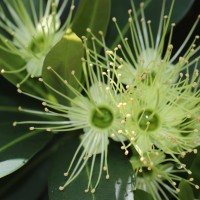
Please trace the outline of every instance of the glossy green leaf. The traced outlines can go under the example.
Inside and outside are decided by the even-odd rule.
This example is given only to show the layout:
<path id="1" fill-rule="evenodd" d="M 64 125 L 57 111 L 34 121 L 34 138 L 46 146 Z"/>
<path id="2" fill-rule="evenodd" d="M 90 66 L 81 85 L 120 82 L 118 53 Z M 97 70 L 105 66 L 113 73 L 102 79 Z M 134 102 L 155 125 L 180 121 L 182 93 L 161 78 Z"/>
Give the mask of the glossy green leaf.
<path id="1" fill-rule="evenodd" d="M 49 181 L 49 196 L 50 200 L 67 199 L 78 199 L 87 200 L 96 199 L 94 200 L 110 199 L 114 200 L 120 199 L 133 200 L 132 183 L 130 177 L 132 173 L 132 168 L 127 157 L 122 152 L 118 143 L 110 142 L 109 146 L 108 159 L 109 173 L 110 177 L 108 181 L 105 178 L 104 173 L 103 173 L 99 184 L 94 194 L 90 192 L 86 193 L 83 191 L 86 189 L 88 181 L 88 175 L 90 168 L 90 164 L 88 164 L 76 179 L 68 186 L 62 191 L 58 190 L 59 186 L 63 184 L 66 180 L 66 177 L 63 176 L 63 174 L 67 169 L 78 145 L 78 138 L 74 138 L 63 144 L 63 145 L 54 156 L 54 161 L 52 165 L 52 170 Z M 98 155 L 95 162 L 94 177 L 92 184 L 94 185 L 99 172 L 99 166 L 100 158 Z"/>
<path id="2" fill-rule="evenodd" d="M 0 126 L 1 130 L 0 137 L 0 171 L 1 169 L 0 177 L 6 176 L 7 175 L 17 170 L 21 167 L 26 164 L 29 159 L 30 159 L 47 144 L 52 137 L 52 135 L 44 133 L 32 132 L 26 132 L 23 130 L 17 129 L 13 127 L 11 123 L 7 124 L 2 124 L 1 122 Z M 12 163 L 12 166 L 11 166 L 5 170 L 6 164 L 11 165 Z"/>
<path id="3" fill-rule="evenodd" d="M 0 162 L 0 178 L 1 178 L 15 171 L 24 165 L 27 161 L 27 159 L 21 158 L 13 158 L 15 159 L 10 159 Z"/>
<path id="4" fill-rule="evenodd" d="M 83 57 L 84 53 L 84 52 L 81 39 L 74 33 L 70 31 L 68 31 L 61 40 L 61 41 L 56 44 L 50 51 L 47 55 L 44 61 L 43 70 L 42 76 L 44 80 L 56 90 L 66 95 L 70 96 L 73 94 L 69 88 L 50 70 L 47 69 L 47 67 L 51 66 L 53 70 L 55 70 L 59 75 L 60 76 L 69 83 L 69 84 L 77 89 L 79 85 L 71 73 L 74 71 L 77 78 L 79 80 L 81 79 L 82 69 L 82 65 L 81 58 Z M 60 99 L 61 96 L 56 93 L 54 94 Z"/>
<path id="5" fill-rule="evenodd" d="M 116 17 L 121 30 L 124 34 L 124 35 L 129 37 L 127 25 L 128 23 L 128 12 L 127 14 L 128 9 L 131 9 L 130 1 L 124 1 L 123 3 L 119 0 L 112 0 L 111 18 L 112 17 Z M 154 36 L 155 37 L 157 33 L 158 29 L 161 12 L 162 5 L 163 1 L 157 0 L 147 0 L 143 1 L 145 4 L 145 14 L 146 20 L 151 20 L 152 22 L 151 24 Z M 194 0 L 189 1 L 187 0 L 175 0 L 175 2 L 171 19 L 171 23 L 178 23 L 187 13 L 193 4 Z M 112 21 L 113 20 L 110 20 L 107 38 L 108 44 L 113 48 L 120 42 L 119 37 L 115 27 Z M 139 10 L 139 6 L 141 2 L 140 0 L 136 0 L 132 1 L 134 2 L 138 15 L 139 19 L 141 16 Z M 170 6 L 172 1 L 171 0 L 167 0 L 166 3 L 165 12 L 166 16 L 169 12 Z M 124 14 L 119 14 L 122 13 Z"/>
<path id="6" fill-rule="evenodd" d="M 112 48 L 115 48 L 119 41 L 118 33 L 114 24 L 112 20 L 113 17 L 116 17 L 118 23 L 120 28 L 123 29 L 126 25 L 128 22 L 128 15 L 127 13 L 130 8 L 130 1 L 123 1 L 123 4 L 121 0 L 111 0 L 111 18 L 110 18 L 107 32 L 106 39 L 108 46 Z M 120 13 L 124 12 L 123 13 L 123 14 Z"/>
<path id="7" fill-rule="evenodd" d="M 13 172 L 21 167 L 39 151 L 49 142 L 53 135 L 44 133 L 37 131 L 30 132 L 27 127 L 23 127 L 22 125 L 15 127 L 12 125 L 15 120 L 27 120 L 28 116 L 23 113 L 20 113 L 17 108 L 16 103 L 19 99 L 16 95 L 16 102 L 12 99 L 7 96 L 1 94 L 0 97 L 0 130 L 1 128 L 0 135 L 0 177 L 5 176 Z M 6 165 L 8 166 L 12 164 L 13 165 L 5 169 Z"/>
<path id="8" fill-rule="evenodd" d="M 188 199 L 193 200 L 194 198 L 193 191 L 191 187 L 187 182 L 183 180 L 179 185 L 180 192 L 178 194 L 179 199 L 182 200 L 190 200 Z"/>
<path id="9" fill-rule="evenodd" d="M 199 171 L 200 163 L 200 153 L 199 155 L 200 150 L 200 146 L 196 149 L 198 150 L 198 154 L 194 155 L 195 157 L 190 168 L 190 169 L 192 172 L 192 176 L 194 179 L 194 183 L 200 186 L 200 175 Z M 195 196 L 200 196 L 200 190 L 194 189 Z"/>
<path id="10" fill-rule="evenodd" d="M 138 189 L 134 191 L 134 200 L 153 200 L 152 196 L 148 193 L 142 190 L 141 190 Z"/>
<path id="11" fill-rule="evenodd" d="M 41 106 L 41 102 L 39 102 L 32 98 L 31 100 L 28 96 L 24 96 L 24 95 L 17 92 L 17 88 L 8 82 L 4 77 L 0 77 L 0 124 L 4 124 L 5 123 L 11 125 L 12 125 L 14 121 L 18 121 L 30 119 L 33 119 L 32 116 L 23 112 L 19 112 L 18 107 L 21 106 L 23 107 L 35 109 Z M 23 128 L 23 126 L 21 126 L 18 128 Z M 35 85 L 33 86 L 38 86 L 36 85 Z M 28 131 L 28 130 L 29 129 L 25 130 Z M 0 133 L 1 135 L 1 131 Z"/>
<path id="12" fill-rule="evenodd" d="M 44 199 L 40 197 L 44 196 L 42 195 L 45 191 L 47 183 L 49 168 L 49 162 L 46 161 L 43 154 L 41 154 L 36 157 L 35 157 L 25 166 L 16 172 L 5 177 L 1 179 L 0 180 L 0 199 L 7 200 L 20 200 L 24 199 L 33 200 Z"/>
<path id="13" fill-rule="evenodd" d="M 156 35 L 158 28 L 160 17 L 162 5 L 163 1 L 157 0 L 151 0 L 151 1 L 145 11 L 146 15 L 146 19 L 152 21 L 152 27 L 154 35 Z M 189 0 L 191 1 L 185 0 L 175 0 L 171 18 L 171 23 L 178 23 L 186 14 L 194 3 L 194 0 Z M 166 1 L 165 14 L 168 15 L 169 13 L 172 1 L 168 1 L 168 0 Z"/>
<path id="14" fill-rule="evenodd" d="M 80 37 L 84 35 L 87 36 L 86 28 L 90 28 L 94 34 L 98 35 L 98 31 L 102 30 L 105 34 L 106 32 L 110 16 L 111 2 L 111 0 L 81 0 L 77 11 L 72 24 L 72 30 Z"/>

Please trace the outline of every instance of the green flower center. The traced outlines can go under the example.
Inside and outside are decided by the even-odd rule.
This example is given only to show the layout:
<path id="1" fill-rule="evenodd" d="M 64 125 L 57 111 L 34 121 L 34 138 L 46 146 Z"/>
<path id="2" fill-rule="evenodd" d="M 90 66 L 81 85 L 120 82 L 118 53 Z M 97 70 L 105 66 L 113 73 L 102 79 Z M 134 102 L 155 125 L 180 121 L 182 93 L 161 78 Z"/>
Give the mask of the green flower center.
<path id="1" fill-rule="evenodd" d="M 95 109 L 92 114 L 92 120 L 91 120 L 93 125 L 96 127 L 101 128 L 103 129 L 108 127 L 112 124 L 113 120 L 113 115 L 111 111 L 107 108 L 103 107 L 99 107 L 98 110 Z"/>
<path id="2" fill-rule="evenodd" d="M 160 121 L 158 115 L 150 110 L 145 110 L 147 111 L 142 111 L 138 116 L 139 127 L 143 130 L 149 131 L 153 131 L 157 129 L 159 127 Z"/>
<path id="3" fill-rule="evenodd" d="M 45 39 L 44 41 L 44 36 L 39 36 L 35 38 L 31 41 L 31 42 L 29 46 L 30 50 L 35 53 L 37 53 L 43 51 L 44 47 Z"/>

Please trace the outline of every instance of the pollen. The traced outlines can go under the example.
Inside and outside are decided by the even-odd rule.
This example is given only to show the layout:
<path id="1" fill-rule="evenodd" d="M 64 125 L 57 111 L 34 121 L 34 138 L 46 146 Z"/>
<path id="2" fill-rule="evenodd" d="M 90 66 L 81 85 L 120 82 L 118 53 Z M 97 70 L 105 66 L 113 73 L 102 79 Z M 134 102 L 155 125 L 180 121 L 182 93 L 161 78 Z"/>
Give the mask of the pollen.
<path id="1" fill-rule="evenodd" d="M 106 176 L 107 181 L 110 177 L 109 175 L 106 175 Z"/>
<path id="2" fill-rule="evenodd" d="M 113 54 L 113 51 L 106 51 L 106 54 L 111 55 Z"/>
<path id="3" fill-rule="evenodd" d="M 64 190 L 64 187 L 63 186 L 59 186 L 59 190 L 62 191 Z"/>
<path id="4" fill-rule="evenodd" d="M 115 17 L 112 18 L 113 22 L 116 22 L 117 21 Z"/>
<path id="5" fill-rule="evenodd" d="M 199 185 L 195 185 L 195 188 L 198 189 L 200 188 Z"/>

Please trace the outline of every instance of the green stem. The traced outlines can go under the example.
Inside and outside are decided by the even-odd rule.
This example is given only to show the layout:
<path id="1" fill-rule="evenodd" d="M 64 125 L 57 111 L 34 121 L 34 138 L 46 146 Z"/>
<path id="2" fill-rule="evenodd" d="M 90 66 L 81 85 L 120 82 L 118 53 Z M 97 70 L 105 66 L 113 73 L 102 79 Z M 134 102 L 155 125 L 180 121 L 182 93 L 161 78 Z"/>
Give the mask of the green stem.
<path id="1" fill-rule="evenodd" d="M 20 142 L 33 136 L 42 131 L 36 130 L 29 133 L 30 134 L 25 134 L 18 138 L 8 143 L 2 147 L 0 148 L 0 152 L 1 152 L 14 145 Z"/>

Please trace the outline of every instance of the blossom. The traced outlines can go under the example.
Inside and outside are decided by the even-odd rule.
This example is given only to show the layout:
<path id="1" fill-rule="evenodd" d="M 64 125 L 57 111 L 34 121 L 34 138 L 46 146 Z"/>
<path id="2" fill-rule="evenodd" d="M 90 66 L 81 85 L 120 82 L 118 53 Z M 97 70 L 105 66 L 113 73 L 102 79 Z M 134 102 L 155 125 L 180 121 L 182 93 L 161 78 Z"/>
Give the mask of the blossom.
<path id="1" fill-rule="evenodd" d="M 124 93 L 123 98 L 126 106 L 121 108 L 123 115 L 124 128 L 120 133 L 129 139 L 130 143 L 126 146 L 134 146 L 141 157 L 145 153 L 156 147 L 161 149 L 166 153 L 172 155 L 177 162 L 179 162 L 175 155 L 184 154 L 191 151 L 200 144 L 199 121 L 199 104 L 200 100 L 199 85 L 200 81 L 198 68 L 199 60 L 199 56 L 195 57 L 200 49 L 195 44 L 200 36 L 195 36 L 193 42 L 189 43 L 191 36 L 199 21 L 200 15 L 197 19 L 188 35 L 183 43 L 177 51 L 173 53 L 173 47 L 172 40 L 175 24 L 171 23 L 171 28 L 169 34 L 169 38 L 167 41 L 167 34 L 170 24 L 174 1 L 172 2 L 168 16 L 164 15 L 165 7 L 165 0 L 163 3 L 159 25 L 156 39 L 154 39 L 151 27 L 151 21 L 146 21 L 144 10 L 144 3 L 140 4 L 141 19 L 139 21 L 133 1 L 131 1 L 133 9 L 128 11 L 129 19 L 128 18 L 130 38 L 124 37 L 118 25 L 115 16 L 113 19 L 120 37 L 120 43 L 112 51 L 107 47 L 104 41 L 99 40 L 88 30 L 94 40 L 110 53 L 104 58 L 98 57 L 101 59 L 109 60 L 110 64 L 107 69 L 113 76 L 120 80 L 124 87 Z M 189 44 L 188 48 L 184 53 L 183 50 Z"/>
<path id="2" fill-rule="evenodd" d="M 113 16 L 113 21 L 115 24 L 118 32 L 121 39 L 121 44 L 117 45 L 123 60 L 123 67 L 120 68 L 118 72 L 122 74 L 121 80 L 126 84 L 137 84 L 137 81 L 141 81 L 141 80 L 147 84 L 154 81 L 155 76 L 159 73 L 159 76 L 158 76 L 160 84 L 174 83 L 177 79 L 179 72 L 190 67 L 196 62 L 195 59 L 191 60 L 190 63 L 186 63 L 192 58 L 192 56 L 199 52 L 199 48 L 194 49 L 196 48 L 195 42 L 200 38 L 196 35 L 193 41 L 188 48 L 184 54 L 183 50 L 188 44 L 192 34 L 200 19 L 200 16 L 198 16 L 196 21 L 187 36 L 185 40 L 178 50 L 174 54 L 172 40 L 175 23 L 171 23 L 171 29 L 170 24 L 171 17 L 173 10 L 174 0 L 173 0 L 170 8 L 169 15 L 164 15 L 165 9 L 165 5 L 166 1 L 163 1 L 159 25 L 156 37 L 155 39 L 151 27 L 151 20 L 146 20 L 144 9 L 144 3 L 140 3 L 140 7 L 141 19 L 138 19 L 136 12 L 135 6 L 133 1 L 131 1 L 132 7 L 128 12 L 129 17 L 128 21 L 129 25 L 129 32 L 131 37 L 124 37 L 117 23 L 117 19 Z M 170 28 L 169 39 L 167 39 L 168 30 Z M 176 62 L 180 59 L 186 62 Z"/>
<path id="3" fill-rule="evenodd" d="M 170 158 L 166 158 L 166 155 L 162 152 L 158 150 L 153 150 L 155 151 L 147 152 L 144 156 L 144 157 L 133 156 L 130 160 L 131 163 L 135 173 L 133 179 L 133 183 L 134 189 L 141 189 L 148 192 L 152 195 L 153 199 L 158 200 L 169 199 L 169 194 L 170 194 L 176 198 L 174 199 L 178 199 L 177 194 L 180 190 L 177 186 L 180 181 L 183 180 L 196 187 L 194 188 L 199 189 L 199 186 L 194 184 L 193 182 L 193 178 L 191 176 L 189 179 L 185 179 L 179 175 L 185 171 L 183 170 L 178 169 Z M 188 173 L 192 173 L 189 170 Z"/>
<path id="4" fill-rule="evenodd" d="M 75 98 L 69 97 L 55 89 L 41 78 L 39 80 L 55 93 L 66 99 L 70 104 L 63 104 L 37 97 L 19 90 L 19 92 L 43 101 L 45 112 L 41 112 L 19 109 L 33 114 L 40 114 L 54 117 L 54 121 L 33 121 L 15 122 L 14 125 L 21 124 L 36 124 L 29 129 L 32 130 L 37 129 L 51 131 L 56 133 L 74 130 L 83 129 L 80 144 L 75 153 L 69 168 L 64 175 L 68 176 L 67 182 L 59 188 L 62 190 L 78 176 L 86 164 L 88 159 L 92 159 L 88 184 L 85 191 L 88 192 L 91 184 L 96 155 L 100 153 L 100 169 L 96 184 L 90 191 L 94 193 L 101 176 L 103 168 L 106 172 L 106 178 L 109 178 L 107 158 L 108 154 L 107 149 L 110 137 L 122 143 L 121 149 L 128 155 L 129 151 L 135 149 L 139 156 L 131 159 L 132 164 L 138 178 L 138 188 L 147 189 L 156 199 L 161 199 L 160 195 L 167 199 L 165 193 L 161 191 L 163 187 L 175 197 L 179 190 L 174 183 L 181 180 L 180 176 L 173 174 L 179 171 L 174 169 L 174 164 L 180 165 L 183 172 L 191 173 L 179 159 L 188 153 L 197 152 L 196 147 L 200 144 L 199 123 L 200 112 L 199 107 L 200 99 L 199 84 L 200 80 L 198 71 L 199 57 L 193 58 L 200 50 L 195 44 L 200 36 L 196 36 L 185 52 L 183 52 L 200 18 L 199 16 L 185 40 L 177 52 L 173 52 L 172 36 L 175 24 L 171 24 L 168 41 L 166 40 L 174 2 L 173 0 L 168 16 L 164 15 L 165 7 L 165 0 L 162 8 L 160 21 L 156 39 L 153 38 L 150 21 L 146 21 L 143 8 L 145 4 L 141 3 L 141 20 L 138 19 L 133 1 L 132 2 L 132 10 L 128 10 L 129 18 L 128 22 L 131 38 L 124 38 L 115 18 L 113 19 L 122 42 L 113 49 L 108 49 L 103 33 L 99 32 L 101 40 L 97 38 L 88 27 L 87 31 L 91 36 L 90 48 L 88 47 L 87 38 L 82 36 L 84 46 L 86 50 L 85 58 L 82 59 L 84 82 L 80 81 L 76 76 L 76 72 L 72 70 L 72 75 L 82 91 L 71 86 L 67 81 L 62 79 L 52 67 L 48 67 L 75 96 Z M 138 173 L 142 167 L 153 172 L 150 177 L 151 185 L 145 180 L 140 178 Z M 55 121 L 55 117 L 62 117 L 62 121 Z M 101 54 L 97 50 L 99 46 L 103 48 Z M 193 72 L 189 73 L 193 67 Z M 129 142 L 124 142 L 127 138 Z"/>
<path id="5" fill-rule="evenodd" d="M 197 86 L 199 83 L 198 70 L 196 69 L 190 78 L 183 79 L 182 73 L 177 83 L 171 84 L 164 86 L 158 86 L 159 82 L 155 81 L 150 85 L 145 86 L 142 82 L 137 84 L 137 88 L 129 88 L 128 94 L 131 100 L 127 103 L 127 112 L 132 116 L 126 119 L 126 136 L 130 138 L 134 138 L 134 144 L 139 153 L 141 154 L 150 150 L 154 145 L 169 154 L 178 154 L 196 147 L 200 144 L 199 125 L 198 121 L 199 111 L 199 94 Z"/>
<path id="6" fill-rule="evenodd" d="M 24 2 L 19 0 L 15 0 L 13 1 L 4 1 L 5 8 L 1 8 L 0 20 L 0 25 L 1 29 L 5 32 L 7 36 L 0 34 L 0 39 L 3 45 L 2 44 L 0 48 L 7 52 L 18 56 L 22 58 L 25 62 L 25 66 L 17 66 L 16 67 L 14 63 L 11 70 L 9 66 L 2 66 L 4 67 L 1 71 L 1 73 L 9 73 L 14 74 L 18 77 L 18 73 L 26 72 L 26 75 L 23 74 L 23 77 L 17 85 L 19 87 L 23 83 L 30 77 L 40 77 L 42 73 L 43 62 L 45 57 L 51 48 L 61 39 L 65 32 L 70 26 L 70 23 L 74 6 L 72 2 L 70 11 L 68 15 L 65 19 L 64 24 L 62 24 L 60 19 L 64 12 L 65 8 L 68 3 L 68 0 L 65 0 L 61 2 L 58 0 L 48 0 L 44 8 L 44 1 L 35 2 L 30 0 L 28 5 L 30 9 L 30 12 L 25 6 Z M 37 11 L 36 3 L 40 4 L 39 5 L 39 9 Z M 8 14 L 6 13 L 8 10 Z"/>
<path id="7" fill-rule="evenodd" d="M 66 100 L 66 104 L 63 104 L 36 96 L 18 89 L 19 92 L 42 101 L 42 105 L 45 107 L 44 112 L 19 108 L 20 111 L 26 112 L 31 114 L 42 115 L 42 117 L 47 117 L 46 121 L 38 120 L 40 121 L 28 121 L 14 122 L 14 126 L 21 124 L 34 124 L 30 128 L 30 130 L 44 130 L 55 133 L 78 130 L 82 130 L 82 134 L 80 137 L 81 141 L 73 157 L 68 169 L 63 175 L 68 177 L 66 183 L 59 187 L 61 191 L 75 179 L 82 171 L 89 159 L 91 159 L 89 178 L 88 185 L 84 192 L 88 192 L 92 186 L 91 192 L 94 193 L 99 183 L 102 173 L 102 169 L 106 174 L 106 179 L 109 179 L 108 156 L 108 151 L 109 137 L 121 142 L 126 155 L 129 153 L 124 142 L 124 136 L 118 136 L 118 132 L 122 129 L 120 109 L 118 109 L 118 106 L 121 101 L 121 96 L 122 92 L 120 86 L 116 87 L 114 86 L 121 84 L 114 80 L 111 82 L 105 79 L 105 72 L 103 72 L 103 66 L 93 65 L 98 60 L 93 60 L 91 55 L 87 50 L 87 46 L 85 46 L 87 55 L 85 59 L 82 57 L 82 62 L 85 85 L 80 82 L 76 76 L 76 72 L 72 70 L 71 75 L 78 84 L 80 86 L 76 89 L 65 80 L 50 66 L 48 67 L 49 73 L 53 73 L 60 81 L 67 88 L 73 93 L 74 98 L 68 96 L 60 92 L 51 86 L 40 77 L 39 81 L 44 83 L 48 88 L 59 95 Z M 99 174 L 95 185 L 91 186 L 91 182 L 93 177 L 93 172 L 97 155 L 100 154 L 100 161 Z M 81 87 L 82 93 L 79 91 Z"/>
<path id="8" fill-rule="evenodd" d="M 151 193 L 153 199 L 168 199 L 167 195 L 170 194 L 176 198 L 179 190 L 175 184 L 183 179 L 180 172 L 191 174 L 191 172 L 185 164 L 181 162 L 180 158 L 191 152 L 197 153 L 196 147 L 200 145 L 200 134 L 199 130 L 200 126 L 199 121 L 200 111 L 199 107 L 200 99 L 199 85 L 200 81 L 198 66 L 200 56 L 197 56 L 200 49 L 195 43 L 200 37 L 195 35 L 193 42 L 189 42 L 194 30 L 199 22 L 200 16 L 197 19 L 188 35 L 183 43 L 177 51 L 173 53 L 173 47 L 172 40 L 175 24 L 171 23 L 171 28 L 169 34 L 169 38 L 167 41 L 167 31 L 169 27 L 174 0 L 172 3 L 168 16 L 164 15 L 165 5 L 165 0 L 162 8 L 160 21 L 156 39 L 154 39 L 151 27 L 151 21 L 146 21 L 143 8 L 144 4 L 140 4 L 141 20 L 138 19 L 133 1 L 132 1 L 132 10 L 128 10 L 129 18 L 129 30 L 131 37 L 127 38 L 123 35 L 117 23 L 117 19 L 113 18 L 120 37 L 120 43 L 112 50 L 107 47 L 105 41 L 97 39 L 89 29 L 88 31 L 91 35 L 93 40 L 103 47 L 108 52 L 106 58 L 102 58 L 99 54 L 99 59 L 110 63 L 105 68 L 108 70 L 107 77 L 115 77 L 123 86 L 122 103 L 118 105 L 122 119 L 123 129 L 117 133 L 126 137 L 129 141 L 125 147 L 136 150 L 138 156 L 133 155 L 130 161 L 135 172 L 136 183 L 136 187 Z M 186 180 L 199 189 L 199 186 L 192 183 L 193 178 Z M 179 165 L 182 169 L 175 169 L 175 165 Z M 189 46 L 184 52 L 185 46 Z"/>

